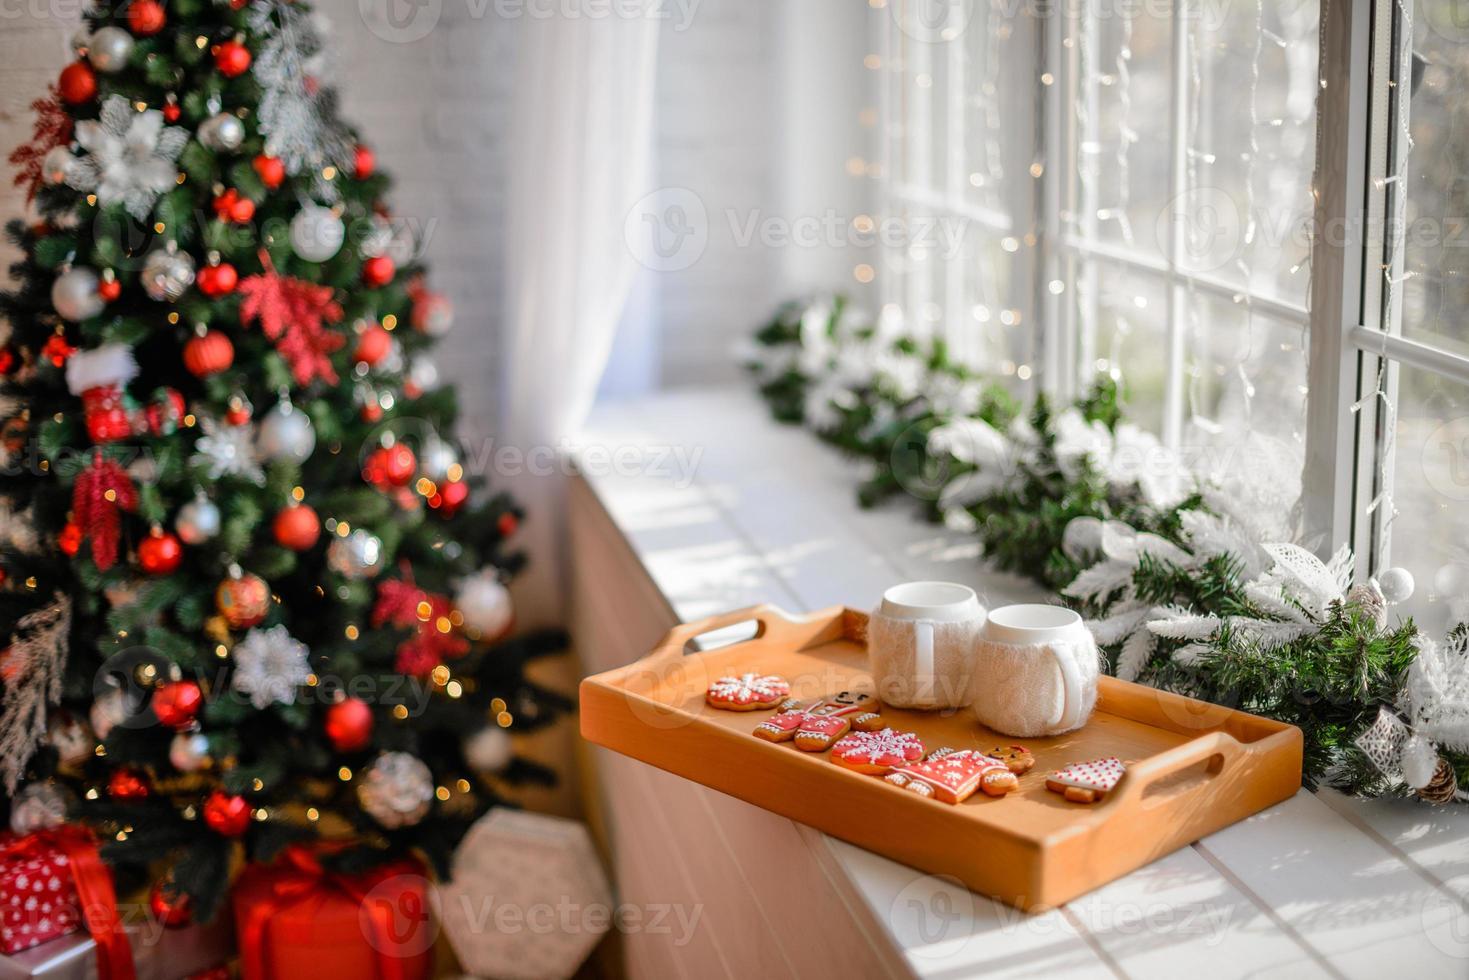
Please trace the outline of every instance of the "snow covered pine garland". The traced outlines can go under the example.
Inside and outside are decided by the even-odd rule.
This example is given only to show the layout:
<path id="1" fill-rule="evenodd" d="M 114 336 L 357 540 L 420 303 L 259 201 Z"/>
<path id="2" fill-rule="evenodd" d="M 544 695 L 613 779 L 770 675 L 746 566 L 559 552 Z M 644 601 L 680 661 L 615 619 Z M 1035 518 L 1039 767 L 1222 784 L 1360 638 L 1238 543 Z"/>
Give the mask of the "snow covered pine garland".
<path id="1" fill-rule="evenodd" d="M 858 492 L 866 505 L 903 490 L 922 500 L 927 516 L 976 533 L 990 562 L 1056 589 L 1086 616 L 1112 672 L 1118 676 L 1291 722 L 1305 733 L 1305 781 L 1368 796 L 1411 793 L 1432 803 L 1469 800 L 1469 705 L 1469 626 L 1461 625 L 1436 643 L 1407 620 L 1390 623 L 1389 606 L 1412 595 L 1412 578 L 1399 568 L 1352 587 L 1354 560 L 1344 548 L 1325 563 L 1296 541 L 1287 501 L 1261 499 L 1272 487 L 1198 476 L 1147 431 L 1123 421 L 1118 385 L 1104 376 L 1089 395 L 1057 411 L 1042 395 L 1024 414 L 1003 387 L 951 362 L 941 341 L 915 341 L 897 326 L 876 322 L 838 296 L 788 304 L 757 334 L 745 360 L 777 419 L 810 427 L 822 438 L 874 467 Z"/>

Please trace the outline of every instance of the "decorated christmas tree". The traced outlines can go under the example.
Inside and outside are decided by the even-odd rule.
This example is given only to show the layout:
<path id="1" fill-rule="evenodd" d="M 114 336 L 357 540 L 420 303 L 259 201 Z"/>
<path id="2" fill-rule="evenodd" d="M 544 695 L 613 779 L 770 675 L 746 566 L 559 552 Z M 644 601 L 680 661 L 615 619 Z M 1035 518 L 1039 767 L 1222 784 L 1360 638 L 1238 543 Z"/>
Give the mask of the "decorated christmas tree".
<path id="1" fill-rule="evenodd" d="M 506 730 L 545 724 L 566 702 L 524 678 L 526 660 L 557 649 L 556 636 L 508 638 L 513 617 L 505 582 L 523 563 L 511 545 L 520 511 L 467 474 L 454 438 L 455 393 L 440 384 L 428 351 L 453 320 L 447 301 L 427 288 L 414 243 L 386 209 L 387 180 L 319 77 L 320 29 L 308 6 L 288 0 L 101 0 L 75 43 L 77 57 L 37 108 L 34 141 L 12 155 L 38 215 L 8 226 L 22 257 L 0 305 L 0 411 L 4 432 L 0 512 L 0 768 L 17 831 L 77 820 L 95 830 L 123 891 L 151 886 L 155 908 L 175 918 L 213 916 L 240 861 L 266 861 L 287 844 L 315 837 L 339 842 L 329 859 L 349 872 L 419 849 L 443 864 L 471 822 L 498 801 L 507 781 L 551 779 L 549 771 L 513 755 Z"/>

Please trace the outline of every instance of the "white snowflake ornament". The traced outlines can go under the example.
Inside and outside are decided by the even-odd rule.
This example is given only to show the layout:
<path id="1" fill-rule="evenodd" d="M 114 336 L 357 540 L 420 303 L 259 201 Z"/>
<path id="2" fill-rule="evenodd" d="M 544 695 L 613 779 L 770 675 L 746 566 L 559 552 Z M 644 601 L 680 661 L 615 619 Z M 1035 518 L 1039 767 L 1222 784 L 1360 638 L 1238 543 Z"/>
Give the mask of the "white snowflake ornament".
<path id="1" fill-rule="evenodd" d="M 129 214 L 141 222 L 148 218 L 158 197 L 175 186 L 178 170 L 174 162 L 188 142 L 189 134 L 182 128 L 165 126 L 161 111 L 154 109 L 137 112 L 122 95 L 111 95 L 103 102 L 98 120 L 86 120 L 76 123 L 76 141 L 85 152 L 73 161 L 67 172 L 66 183 L 78 190 L 95 193 L 101 205 L 122 202 Z"/>
<path id="2" fill-rule="evenodd" d="M 266 629 L 252 629 L 233 651 L 234 671 L 231 682 L 234 690 L 248 696 L 255 709 L 264 709 L 273 703 L 294 704 L 300 686 L 306 683 L 312 674 L 306 658 L 309 652 L 306 645 L 292 637 L 283 624 Z"/>
<path id="3" fill-rule="evenodd" d="M 200 424 L 204 434 L 195 443 L 196 455 L 191 459 L 194 465 L 203 467 L 210 480 L 217 480 L 225 476 L 234 476 L 258 485 L 264 485 L 265 478 L 257 456 L 253 428 L 250 424 L 238 425 L 223 425 L 208 416 L 200 416 Z"/>

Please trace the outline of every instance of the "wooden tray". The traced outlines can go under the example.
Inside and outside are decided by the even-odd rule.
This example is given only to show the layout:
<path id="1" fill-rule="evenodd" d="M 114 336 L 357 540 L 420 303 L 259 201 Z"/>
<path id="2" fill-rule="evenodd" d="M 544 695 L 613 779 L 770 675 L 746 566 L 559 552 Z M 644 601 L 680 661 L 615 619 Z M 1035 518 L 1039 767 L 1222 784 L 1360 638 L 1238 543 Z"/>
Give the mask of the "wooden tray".
<path id="1" fill-rule="evenodd" d="M 581 732 L 587 740 L 724 792 L 927 872 L 955 876 L 972 889 L 1028 911 L 1040 911 L 1074 898 L 1294 794 L 1301 784 L 1302 733 L 1294 726 L 1103 676 L 1097 710 L 1083 729 L 1059 737 L 1017 740 L 993 733 L 976 722 L 968 709 L 945 714 L 882 708 L 891 727 L 918 733 L 928 747 L 979 748 L 1018 742 L 1033 751 L 1038 763 L 1009 797 L 992 798 L 977 794 L 958 806 L 916 796 L 873 776 L 852 773 L 831 762 L 829 753 L 811 753 L 754 738 L 751 732 L 771 711 L 731 712 L 708 708 L 703 697 L 708 684 L 718 677 L 750 671 L 783 675 L 791 682 L 793 697 L 812 698 L 847 690 L 873 691 L 865 653 L 866 614 L 838 607 L 798 618 L 764 605 L 677 627 L 642 661 L 583 680 L 580 687 Z M 1044 787 L 1046 774 L 1069 763 L 1113 755 L 1129 766 L 1123 780 L 1101 803 L 1071 804 Z M 687 652 L 696 636 L 749 621 L 759 623 L 755 637 L 706 652 Z"/>

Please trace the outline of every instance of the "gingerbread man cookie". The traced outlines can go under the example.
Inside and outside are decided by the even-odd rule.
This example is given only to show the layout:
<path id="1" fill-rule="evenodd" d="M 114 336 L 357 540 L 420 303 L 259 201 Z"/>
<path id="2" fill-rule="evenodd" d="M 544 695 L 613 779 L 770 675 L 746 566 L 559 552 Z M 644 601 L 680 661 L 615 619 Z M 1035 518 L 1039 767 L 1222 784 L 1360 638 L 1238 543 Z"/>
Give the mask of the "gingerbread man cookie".
<path id="1" fill-rule="evenodd" d="M 921 760 L 924 753 L 924 746 L 918 735 L 889 728 L 875 731 L 855 731 L 843 737 L 832 746 L 832 762 L 856 772 L 874 775 L 890 772 L 896 766 Z"/>
<path id="2" fill-rule="evenodd" d="M 1117 757 L 1108 757 L 1091 761 L 1071 764 L 1050 774 L 1045 783 L 1049 790 L 1062 794 L 1066 800 L 1078 803 L 1093 803 L 1101 799 L 1115 786 L 1125 773 L 1125 766 Z"/>
<path id="3" fill-rule="evenodd" d="M 998 746 L 990 750 L 988 755 L 1005 763 L 1011 772 L 1018 776 L 1023 775 L 1031 770 L 1036 762 L 1034 755 L 1024 747 L 1017 744 L 1007 746 Z"/>
<path id="4" fill-rule="evenodd" d="M 745 673 L 741 675 L 721 677 L 710 685 L 706 693 L 706 701 L 710 706 L 724 710 L 737 711 L 747 711 L 773 708 L 788 698 L 790 693 L 790 684 L 783 678 L 776 675 L 761 675 L 754 673 Z"/>
<path id="5" fill-rule="evenodd" d="M 759 724 L 753 733 L 756 737 L 773 742 L 794 741 L 797 748 L 807 751 L 825 751 L 850 730 L 871 731 L 883 728 L 885 724 L 875 710 L 879 706 L 872 695 L 843 691 L 833 697 L 815 701 L 803 706 L 800 702 L 788 701 L 781 705 L 781 712 Z"/>
<path id="6" fill-rule="evenodd" d="M 935 751 L 924 761 L 898 767 L 886 777 L 887 781 L 916 794 L 937 799 L 950 804 L 959 804 L 979 789 L 989 796 L 1002 796 L 1018 788 L 1018 779 L 1002 761 L 974 750 L 957 750 L 942 748 Z"/>

